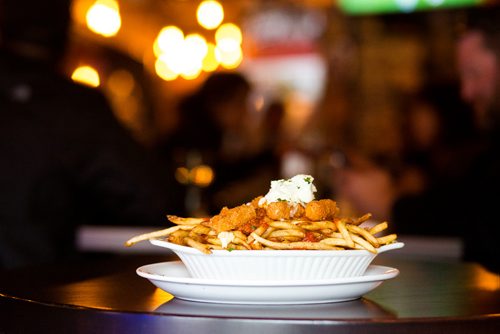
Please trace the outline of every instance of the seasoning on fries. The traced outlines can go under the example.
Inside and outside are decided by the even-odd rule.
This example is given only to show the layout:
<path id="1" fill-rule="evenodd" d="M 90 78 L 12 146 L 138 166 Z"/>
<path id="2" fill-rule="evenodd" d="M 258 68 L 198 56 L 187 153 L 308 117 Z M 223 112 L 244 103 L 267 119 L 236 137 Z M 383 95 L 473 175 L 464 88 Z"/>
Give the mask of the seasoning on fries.
<path id="1" fill-rule="evenodd" d="M 138 242 L 155 238 L 166 238 L 169 242 L 195 248 L 204 253 L 209 254 L 214 250 L 327 250 L 363 249 L 377 254 L 377 248 L 396 241 L 397 235 L 376 236 L 388 228 L 387 221 L 367 228 L 360 225 L 372 217 L 369 213 L 357 218 L 342 217 L 335 201 L 328 199 L 314 200 L 316 189 L 312 182 L 313 178 L 307 175 L 298 175 L 288 180 L 271 181 L 271 190 L 264 196 L 259 196 L 251 202 L 234 208 L 224 207 L 219 214 L 209 218 L 186 218 L 168 215 L 168 220 L 176 225 L 166 229 L 136 236 L 126 242 L 125 246 L 131 246 Z"/>

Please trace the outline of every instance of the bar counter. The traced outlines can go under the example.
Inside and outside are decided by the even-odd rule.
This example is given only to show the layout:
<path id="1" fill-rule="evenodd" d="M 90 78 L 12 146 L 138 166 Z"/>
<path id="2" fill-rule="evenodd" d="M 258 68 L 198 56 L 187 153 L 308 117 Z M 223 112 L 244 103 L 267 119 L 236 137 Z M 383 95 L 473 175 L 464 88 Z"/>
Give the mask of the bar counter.
<path id="1" fill-rule="evenodd" d="M 0 279 L 0 333 L 227 333 L 359 333 L 376 332 L 399 333 L 497 333 L 500 326 L 500 277 L 476 264 L 404 258 L 377 258 L 374 263 L 400 269 L 400 275 L 385 282 L 359 300 L 337 303 L 302 305 L 234 305 L 191 302 L 178 299 L 155 287 L 149 281 L 135 274 L 135 268 L 151 263 L 178 260 L 175 255 L 156 256 L 140 255 L 116 255 L 57 266 L 48 266 L 3 272 Z"/>

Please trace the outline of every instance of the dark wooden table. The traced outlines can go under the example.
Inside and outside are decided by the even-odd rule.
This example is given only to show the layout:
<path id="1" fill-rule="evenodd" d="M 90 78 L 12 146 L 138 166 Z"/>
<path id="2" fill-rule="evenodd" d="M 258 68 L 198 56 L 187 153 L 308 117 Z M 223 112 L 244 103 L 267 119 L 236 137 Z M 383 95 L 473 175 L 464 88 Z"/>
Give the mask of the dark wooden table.
<path id="1" fill-rule="evenodd" d="M 173 298 L 167 293 L 154 287 L 149 281 L 136 275 L 135 268 L 145 264 L 178 259 L 174 256 L 114 256 L 58 266 L 33 268 L 0 273 L 0 333 L 229 333 L 233 334 L 260 333 L 413 333 L 500 333 L 500 277 L 475 264 L 438 262 L 380 257 L 376 263 L 397 268 L 401 271 L 399 276 L 384 283 L 379 287 L 359 300 L 349 302 L 313 305 L 273 306 L 230 305 L 188 302 Z"/>

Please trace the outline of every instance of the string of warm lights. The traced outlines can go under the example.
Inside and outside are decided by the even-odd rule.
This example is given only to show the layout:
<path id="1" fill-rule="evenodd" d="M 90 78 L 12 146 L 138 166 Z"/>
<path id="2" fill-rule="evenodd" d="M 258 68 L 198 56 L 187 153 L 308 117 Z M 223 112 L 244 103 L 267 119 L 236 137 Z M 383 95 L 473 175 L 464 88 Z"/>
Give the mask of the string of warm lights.
<path id="1" fill-rule="evenodd" d="M 224 9 L 221 3 L 215 0 L 200 1 L 196 11 L 197 23 L 207 31 L 216 31 L 213 35 L 214 43 L 207 41 L 205 37 L 198 33 L 185 34 L 180 27 L 170 25 L 163 27 L 158 34 L 153 45 L 155 60 L 154 68 L 157 75 L 164 80 L 171 81 L 181 77 L 187 80 L 196 79 L 202 72 L 211 72 L 216 70 L 220 67 L 227 69 L 235 69 L 241 64 L 243 57 L 242 46 L 242 31 L 235 23 L 224 23 Z M 88 29 L 94 33 L 106 38 L 114 37 L 121 28 L 120 8 L 117 0 L 96 0 L 86 11 L 85 21 Z M 86 64 L 84 69 L 78 68 L 72 74 L 73 80 L 95 87 L 97 71 Z M 93 70 L 91 75 L 89 69 Z"/>
<path id="2" fill-rule="evenodd" d="M 243 56 L 241 47 L 242 41 L 241 29 L 235 24 L 229 23 L 220 24 L 224 21 L 224 8 L 218 1 L 208 0 L 201 2 L 197 8 L 196 15 L 199 25 L 208 30 L 215 30 L 215 44 L 206 41 L 204 37 L 198 34 L 190 34 L 184 37 L 184 32 L 177 26 L 167 26 L 161 29 L 152 48 L 156 57 L 155 68 L 157 75 L 167 81 L 176 80 L 179 76 L 188 80 L 197 78 L 202 71 L 207 72 L 215 71 L 220 66 L 227 69 L 237 68 L 241 63 Z"/>

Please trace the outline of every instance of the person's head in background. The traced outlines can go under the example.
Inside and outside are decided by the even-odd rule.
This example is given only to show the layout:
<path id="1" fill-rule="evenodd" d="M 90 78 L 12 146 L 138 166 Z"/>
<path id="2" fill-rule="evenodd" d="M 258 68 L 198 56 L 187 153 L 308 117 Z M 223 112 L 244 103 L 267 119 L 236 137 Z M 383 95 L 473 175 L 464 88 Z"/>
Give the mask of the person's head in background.
<path id="1" fill-rule="evenodd" d="M 246 112 L 248 96 L 251 88 L 249 81 L 241 74 L 234 72 L 217 72 L 210 75 L 201 86 L 198 92 L 202 99 L 213 114 L 214 118 L 222 129 L 229 130 L 240 126 Z"/>
<path id="2" fill-rule="evenodd" d="M 426 152 L 462 145 L 464 141 L 469 140 L 475 131 L 472 124 L 474 120 L 470 106 L 461 99 L 458 83 L 450 82 L 428 83 L 421 91 L 407 101 L 402 109 L 402 121 L 401 136 L 403 140 L 404 147 L 407 151 Z"/>
<path id="3" fill-rule="evenodd" d="M 193 92 L 181 99 L 178 107 L 180 114 L 180 120 L 175 135 L 174 146 L 180 146 L 186 149 L 200 150 L 209 155 L 231 154 L 232 149 L 228 143 L 236 145 L 240 142 L 239 138 L 243 136 L 245 124 L 247 117 L 247 100 L 250 90 L 250 84 L 243 75 L 233 72 L 214 72 Z"/>
<path id="4" fill-rule="evenodd" d="M 8 52 L 14 55 L 50 66 L 56 66 L 59 62 L 64 54 L 67 40 L 70 21 L 70 10 L 71 0 L 54 0 L 46 1 L 30 0 L 26 1 L 10 0 L 0 0 L 0 49 Z"/>
<path id="5" fill-rule="evenodd" d="M 251 85 L 244 75 L 234 72 L 216 72 L 209 76 L 199 89 L 198 94 L 205 105 L 206 111 L 210 113 L 222 133 L 221 154 L 231 157 L 240 155 L 246 144 L 247 138 L 245 134 L 248 127 L 248 98 L 251 91 Z"/>
<path id="6" fill-rule="evenodd" d="M 490 8 L 487 12 L 476 13 L 477 17 L 471 17 L 467 23 L 467 27 L 459 39 L 457 47 L 457 63 L 461 84 L 461 97 L 473 107 L 475 115 L 476 125 L 481 128 L 488 128 L 499 125 L 497 111 L 499 105 L 498 98 L 498 93 L 500 89 L 500 10 L 497 8 Z"/>

